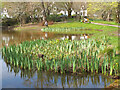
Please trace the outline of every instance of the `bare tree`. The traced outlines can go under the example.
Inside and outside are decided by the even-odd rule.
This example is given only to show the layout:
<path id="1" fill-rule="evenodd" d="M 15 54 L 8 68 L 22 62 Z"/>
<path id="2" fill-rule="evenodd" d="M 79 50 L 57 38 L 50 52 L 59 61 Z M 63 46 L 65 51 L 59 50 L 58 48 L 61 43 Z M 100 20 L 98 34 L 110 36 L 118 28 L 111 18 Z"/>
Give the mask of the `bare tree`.
<path id="1" fill-rule="evenodd" d="M 46 12 L 43 0 L 42 3 L 41 1 L 43 12 L 42 10 L 43 16 L 43 21 L 47 20 L 46 19 Z"/>
<path id="2" fill-rule="evenodd" d="M 6 7 L 8 11 L 8 14 L 14 18 L 17 18 L 20 23 L 20 26 L 25 23 L 26 23 L 26 19 L 29 14 L 29 12 L 32 10 L 28 7 L 30 7 L 29 4 L 31 3 L 25 2 L 6 2 L 8 3 L 4 3 L 4 7 L 2 8 Z"/>
<path id="3" fill-rule="evenodd" d="M 88 13 L 90 17 L 95 17 L 92 15 L 97 14 L 98 18 L 103 18 L 101 19 L 106 20 L 109 21 L 113 16 L 115 20 L 116 20 L 118 9 L 117 10 L 118 4 L 117 2 L 89 2 L 88 4 L 87 11 L 88 9 Z"/>
<path id="4" fill-rule="evenodd" d="M 57 2 L 55 3 L 57 7 L 58 12 L 59 11 L 61 10 L 68 11 L 68 17 L 71 17 L 72 8 L 73 4 L 73 2 Z"/>
<path id="5" fill-rule="evenodd" d="M 49 16 L 51 11 L 53 11 L 54 5 L 54 3 L 52 2 L 43 2 L 43 0 L 42 1 L 41 3 L 42 9 L 43 20 L 44 22 L 47 18 L 47 16 Z"/>
<path id="6" fill-rule="evenodd" d="M 87 3 L 83 2 L 73 2 L 73 8 L 72 9 L 76 12 L 76 16 L 80 19 L 81 19 L 81 10 L 83 10 L 83 11 L 87 9 Z M 78 17 L 78 13 L 79 11 L 79 15 Z M 84 17 L 84 14 L 83 15 Z"/>

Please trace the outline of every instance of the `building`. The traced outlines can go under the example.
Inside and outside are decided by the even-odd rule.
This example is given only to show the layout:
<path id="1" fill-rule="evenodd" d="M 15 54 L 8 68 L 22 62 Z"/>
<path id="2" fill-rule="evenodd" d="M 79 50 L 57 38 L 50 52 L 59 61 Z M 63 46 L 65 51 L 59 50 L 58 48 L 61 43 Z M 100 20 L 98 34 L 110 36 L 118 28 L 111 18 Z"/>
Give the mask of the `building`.
<path id="1" fill-rule="evenodd" d="M 6 18 L 4 17 L 11 18 L 8 14 L 7 9 L 5 7 L 1 13 L 1 18 Z"/>
<path id="2" fill-rule="evenodd" d="M 80 8 L 82 9 L 78 12 L 77 13 L 78 15 L 80 12 L 81 16 L 87 16 L 87 9 L 84 5 Z M 62 10 L 61 11 L 56 14 L 58 14 L 67 15 L 68 17 L 68 11 Z M 76 13 L 74 10 L 72 10 L 71 15 L 75 15 Z M 54 13 L 49 13 L 52 15 Z M 56 8 L 53 10 L 56 11 Z"/>

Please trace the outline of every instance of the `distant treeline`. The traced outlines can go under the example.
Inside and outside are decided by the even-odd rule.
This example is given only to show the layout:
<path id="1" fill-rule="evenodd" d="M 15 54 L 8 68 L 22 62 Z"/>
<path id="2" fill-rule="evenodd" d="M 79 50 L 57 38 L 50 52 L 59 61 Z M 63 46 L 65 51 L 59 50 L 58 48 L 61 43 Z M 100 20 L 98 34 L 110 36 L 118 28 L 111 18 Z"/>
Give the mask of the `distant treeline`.
<path id="1" fill-rule="evenodd" d="M 119 7 L 120 2 L 86 2 L 88 3 L 82 2 L 2 2 L 2 9 L 3 13 L 5 8 L 6 9 L 9 16 L 12 16 L 12 18 L 6 18 L 4 17 L 2 21 L 2 24 L 6 26 L 9 26 L 17 24 L 21 25 L 27 23 L 31 23 L 29 22 L 35 23 L 33 22 L 38 23 L 46 20 L 48 21 L 59 22 L 67 20 L 78 20 L 83 19 L 86 15 L 87 13 L 87 17 L 93 19 L 101 19 L 105 21 L 114 21 L 119 22 L 119 12 L 120 14 Z M 74 15 L 73 13 L 74 10 Z"/>

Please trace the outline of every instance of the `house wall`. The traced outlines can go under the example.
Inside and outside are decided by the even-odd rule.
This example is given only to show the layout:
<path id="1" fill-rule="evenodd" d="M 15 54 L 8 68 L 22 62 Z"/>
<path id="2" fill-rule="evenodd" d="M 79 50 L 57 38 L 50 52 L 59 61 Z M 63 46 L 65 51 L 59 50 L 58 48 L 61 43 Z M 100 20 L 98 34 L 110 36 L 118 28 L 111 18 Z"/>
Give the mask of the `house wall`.
<path id="1" fill-rule="evenodd" d="M 82 10 L 80 11 L 81 15 L 82 16 L 87 16 L 87 10 Z M 56 14 L 61 14 L 62 12 L 63 15 L 67 15 L 68 17 L 68 11 L 64 11 L 62 10 L 58 13 Z M 76 12 L 72 10 L 71 15 L 75 15 L 76 13 Z M 78 12 L 77 12 L 78 14 L 80 13 Z M 51 14 L 53 14 L 52 12 Z"/>
<path id="2" fill-rule="evenodd" d="M 1 16 L 3 17 L 0 18 L 8 17 L 6 18 L 10 18 L 10 15 L 9 17 L 6 7 L 5 9 L 4 7 L 3 12 L 1 12 Z"/>

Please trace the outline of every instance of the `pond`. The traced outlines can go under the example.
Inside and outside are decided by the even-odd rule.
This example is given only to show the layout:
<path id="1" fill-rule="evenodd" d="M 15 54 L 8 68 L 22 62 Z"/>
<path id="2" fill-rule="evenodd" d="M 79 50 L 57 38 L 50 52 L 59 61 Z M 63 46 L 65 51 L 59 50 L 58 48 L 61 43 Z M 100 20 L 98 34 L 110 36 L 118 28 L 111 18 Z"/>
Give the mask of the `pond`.
<path id="1" fill-rule="evenodd" d="M 65 40 L 63 39 L 68 38 L 70 40 L 74 40 L 87 39 L 87 36 L 90 37 L 92 34 L 57 34 L 48 32 L 34 31 L 2 31 L 2 45 L 4 45 L 8 46 L 8 45 L 20 43 L 20 42 L 28 40 L 31 41 L 29 40 L 42 39 L 60 39 Z M 86 36 L 84 35 L 88 35 Z"/>
<path id="2" fill-rule="evenodd" d="M 7 64 L 2 58 L 2 54 L 0 52 L 0 58 L 2 61 L 2 88 L 49 88 L 69 88 L 103 88 L 107 86 L 114 81 L 114 80 L 104 75 L 99 74 L 93 75 L 84 74 L 80 75 L 65 74 L 61 74 L 50 72 L 42 72 L 34 70 L 33 71 L 25 70 L 23 71 L 18 68 L 16 68 Z M 40 39 L 63 39 L 67 38 L 71 40 L 80 40 L 80 37 L 84 34 L 73 34 L 75 35 L 71 34 L 72 35 L 63 34 L 47 33 L 39 31 L 20 31 L 22 32 L 16 31 L 6 31 L 2 32 L 2 45 L 6 45 L 7 46 L 13 44 L 17 44 L 23 41 L 29 40 Z M 91 36 L 90 34 L 89 36 Z"/>

